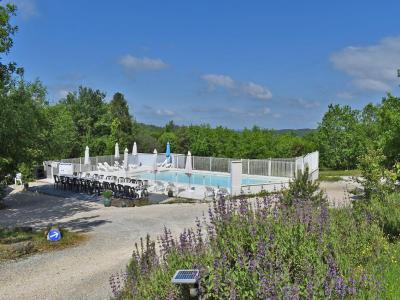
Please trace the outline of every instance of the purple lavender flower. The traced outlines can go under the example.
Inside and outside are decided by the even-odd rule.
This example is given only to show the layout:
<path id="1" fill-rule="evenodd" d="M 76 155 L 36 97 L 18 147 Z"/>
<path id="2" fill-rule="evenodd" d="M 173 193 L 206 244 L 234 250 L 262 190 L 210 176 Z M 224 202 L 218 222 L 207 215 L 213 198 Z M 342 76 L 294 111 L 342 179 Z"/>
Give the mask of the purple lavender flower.
<path id="1" fill-rule="evenodd" d="M 356 287 L 356 283 L 354 279 L 352 277 L 349 279 L 348 288 L 348 294 L 351 296 L 355 296 L 357 293 Z"/>

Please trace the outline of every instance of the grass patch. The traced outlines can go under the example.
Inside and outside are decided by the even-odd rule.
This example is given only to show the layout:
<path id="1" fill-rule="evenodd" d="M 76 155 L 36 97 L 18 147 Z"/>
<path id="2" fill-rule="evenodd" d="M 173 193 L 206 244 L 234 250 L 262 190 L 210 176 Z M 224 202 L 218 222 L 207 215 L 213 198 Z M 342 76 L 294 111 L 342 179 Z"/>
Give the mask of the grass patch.
<path id="1" fill-rule="evenodd" d="M 361 175 L 361 171 L 357 169 L 353 170 L 340 170 L 322 169 L 324 170 L 320 170 L 319 173 L 320 177 L 323 176 L 359 176 Z"/>
<path id="2" fill-rule="evenodd" d="M 86 240 L 86 236 L 80 233 L 73 232 L 66 230 L 61 230 L 62 237 L 60 241 L 56 242 L 47 241 L 45 230 L 34 231 L 30 231 L 18 229 L 10 230 L 0 228 L 0 261 L 10 260 L 15 259 L 36 253 L 60 250 L 66 248 L 75 246 Z"/>
<path id="3" fill-rule="evenodd" d="M 189 203 L 195 203 L 199 202 L 193 199 L 185 198 L 177 198 L 179 197 L 172 199 L 167 202 L 163 202 L 159 204 L 172 204 Z"/>
<path id="4" fill-rule="evenodd" d="M 323 181 L 336 182 L 342 180 L 342 176 L 360 176 L 361 174 L 360 170 L 336 170 L 327 169 L 323 170 L 320 170 L 319 175 L 319 181 Z"/>
<path id="5" fill-rule="evenodd" d="M 343 180 L 342 177 L 338 176 L 319 176 L 318 180 L 321 181 L 335 182 Z"/>
<path id="6" fill-rule="evenodd" d="M 400 241 L 389 245 L 389 255 L 383 258 L 381 264 L 383 267 L 383 283 L 384 283 L 382 299 L 400 299 L 399 279 L 400 277 Z"/>

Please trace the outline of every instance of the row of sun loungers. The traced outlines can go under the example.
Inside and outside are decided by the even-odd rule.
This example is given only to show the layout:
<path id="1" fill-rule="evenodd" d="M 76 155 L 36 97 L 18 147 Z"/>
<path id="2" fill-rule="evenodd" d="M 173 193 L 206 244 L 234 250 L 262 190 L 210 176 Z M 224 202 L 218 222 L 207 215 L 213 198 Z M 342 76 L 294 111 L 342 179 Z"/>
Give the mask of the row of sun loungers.
<path id="1" fill-rule="evenodd" d="M 100 171 L 109 172 L 119 171 L 124 170 L 124 169 L 123 165 L 120 165 L 119 162 L 115 162 L 114 165 L 115 166 L 111 166 L 106 162 L 102 163 L 98 163 L 97 165 L 97 169 Z M 138 166 L 134 164 L 128 164 L 128 168 L 131 169 L 136 169 Z"/>
<path id="2" fill-rule="evenodd" d="M 99 171 L 110 172 L 119 171 L 124 170 L 123 164 L 120 164 L 117 160 L 112 167 L 111 165 L 110 165 L 106 162 L 97 164 L 97 168 Z M 162 162 L 164 163 L 160 163 L 157 165 L 158 167 L 171 168 L 173 164 L 166 161 Z M 128 164 L 128 168 L 129 170 L 133 170 L 138 168 L 138 165 L 134 164 Z"/>
<path id="3" fill-rule="evenodd" d="M 182 192 L 189 191 L 190 191 L 187 187 L 176 185 L 175 183 L 171 182 L 166 183 L 161 181 L 155 181 L 154 183 L 153 190 L 154 192 L 158 192 L 165 193 L 163 192 L 173 191 L 174 195 L 180 196 L 178 195 L 182 193 Z M 204 194 L 204 199 L 212 199 L 229 196 L 229 191 L 225 188 L 221 188 L 223 187 L 216 188 L 209 186 L 205 186 L 204 189 L 205 189 Z M 192 186 L 192 190 L 196 189 Z"/>

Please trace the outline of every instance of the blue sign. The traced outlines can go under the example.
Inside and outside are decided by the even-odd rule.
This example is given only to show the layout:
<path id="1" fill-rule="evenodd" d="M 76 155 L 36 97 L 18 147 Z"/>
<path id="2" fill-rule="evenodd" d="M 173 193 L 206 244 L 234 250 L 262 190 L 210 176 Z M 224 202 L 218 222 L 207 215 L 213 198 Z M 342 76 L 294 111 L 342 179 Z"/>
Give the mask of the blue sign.
<path id="1" fill-rule="evenodd" d="M 61 234 L 59 230 L 57 229 L 54 229 L 50 230 L 47 236 L 47 239 L 51 241 L 59 241 L 61 238 Z"/>

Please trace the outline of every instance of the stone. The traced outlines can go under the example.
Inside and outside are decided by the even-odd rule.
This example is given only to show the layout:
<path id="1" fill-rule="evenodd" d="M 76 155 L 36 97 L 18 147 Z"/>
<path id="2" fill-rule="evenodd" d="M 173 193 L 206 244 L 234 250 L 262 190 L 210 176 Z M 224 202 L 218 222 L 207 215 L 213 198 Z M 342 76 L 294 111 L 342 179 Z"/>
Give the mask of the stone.
<path id="1" fill-rule="evenodd" d="M 32 241 L 24 241 L 26 242 L 21 242 L 9 245 L 9 250 L 15 257 L 20 256 L 21 256 L 35 252 L 36 250 Z"/>

